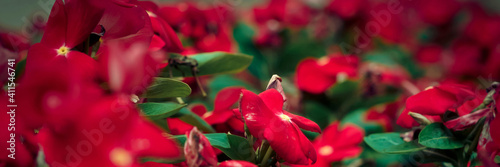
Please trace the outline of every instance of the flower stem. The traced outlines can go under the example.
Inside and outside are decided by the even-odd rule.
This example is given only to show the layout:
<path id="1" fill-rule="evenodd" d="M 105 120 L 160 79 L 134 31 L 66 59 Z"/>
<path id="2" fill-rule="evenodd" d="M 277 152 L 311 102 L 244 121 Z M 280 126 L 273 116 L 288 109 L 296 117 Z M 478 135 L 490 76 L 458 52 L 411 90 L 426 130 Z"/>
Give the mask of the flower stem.
<path id="1" fill-rule="evenodd" d="M 269 147 L 266 152 L 265 155 L 262 160 L 260 166 L 263 167 L 267 166 L 267 163 L 273 152 L 274 152 L 272 148 L 270 147 Z"/>

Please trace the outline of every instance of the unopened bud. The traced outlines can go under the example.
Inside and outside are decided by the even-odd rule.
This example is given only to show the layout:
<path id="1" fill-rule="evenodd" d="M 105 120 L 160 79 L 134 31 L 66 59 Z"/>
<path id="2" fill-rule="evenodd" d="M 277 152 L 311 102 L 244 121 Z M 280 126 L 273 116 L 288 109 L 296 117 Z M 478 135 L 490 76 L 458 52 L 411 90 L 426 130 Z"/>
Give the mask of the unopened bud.
<path id="1" fill-rule="evenodd" d="M 407 113 L 416 121 L 421 125 L 425 125 L 423 126 L 431 124 L 432 122 L 426 118 L 426 117 L 421 114 L 412 112 Z"/>

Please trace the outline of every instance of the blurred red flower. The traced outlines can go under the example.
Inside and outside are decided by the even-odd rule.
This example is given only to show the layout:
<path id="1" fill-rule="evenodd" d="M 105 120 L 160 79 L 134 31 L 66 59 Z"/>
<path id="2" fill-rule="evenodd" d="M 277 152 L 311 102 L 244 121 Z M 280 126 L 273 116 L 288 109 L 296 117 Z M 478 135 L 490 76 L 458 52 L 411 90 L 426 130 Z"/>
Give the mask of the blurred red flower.
<path id="1" fill-rule="evenodd" d="M 288 163 L 305 165 L 316 161 L 316 152 L 311 142 L 304 135 L 298 127 L 315 132 L 321 132 L 320 127 L 312 121 L 306 118 L 289 113 L 283 110 L 283 96 L 275 89 L 269 89 L 257 95 L 247 90 L 243 90 L 240 105 L 241 112 L 251 134 L 261 140 L 265 140 L 269 142 L 272 149 L 276 152 L 278 157 L 280 157 Z"/>
<path id="2" fill-rule="evenodd" d="M 323 57 L 320 59 L 311 58 L 307 58 L 303 60 L 298 64 L 296 72 L 296 82 L 299 89 L 312 93 L 317 94 L 322 93 L 336 83 L 339 79 L 342 80 L 349 78 L 355 77 L 357 74 L 358 63 L 359 59 L 355 56 L 343 56 L 335 54 Z"/>
<path id="3" fill-rule="evenodd" d="M 408 128 L 419 125 L 412 117 L 408 115 L 411 112 L 418 113 L 425 116 L 429 116 L 428 119 L 435 121 L 441 121 L 440 117 L 447 111 L 455 112 L 457 115 L 461 116 L 469 113 L 482 102 L 486 94 L 484 91 L 478 92 L 474 92 L 469 86 L 448 83 L 428 88 L 421 92 L 408 98 L 406 102 L 406 108 L 397 120 L 397 124 L 403 127 Z"/>

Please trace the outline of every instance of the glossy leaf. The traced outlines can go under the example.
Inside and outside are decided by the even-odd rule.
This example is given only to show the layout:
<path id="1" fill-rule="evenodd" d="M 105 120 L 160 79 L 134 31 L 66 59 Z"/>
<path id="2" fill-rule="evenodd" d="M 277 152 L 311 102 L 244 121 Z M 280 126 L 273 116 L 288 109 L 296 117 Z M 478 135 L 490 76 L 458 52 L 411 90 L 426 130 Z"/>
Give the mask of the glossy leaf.
<path id="1" fill-rule="evenodd" d="M 194 59 L 197 63 L 198 76 L 209 75 L 235 73 L 245 70 L 249 66 L 252 61 L 252 57 L 244 54 L 233 53 L 219 52 L 211 52 L 207 53 L 202 53 L 194 55 L 189 56 L 186 61 L 193 62 Z M 168 66 L 164 68 L 160 76 L 166 77 L 170 76 L 169 72 L 171 71 L 173 76 L 175 77 L 192 76 L 192 67 L 189 65 L 177 65 L 177 68 L 173 67 Z"/>
<path id="2" fill-rule="evenodd" d="M 453 134 L 441 123 L 433 123 L 429 125 L 428 125 L 420 132 L 418 142 L 423 145 L 430 148 L 443 149 L 453 149 L 460 148 L 464 146 L 464 143 L 453 136 Z"/>
<path id="3" fill-rule="evenodd" d="M 185 122 L 191 125 L 195 126 L 199 129 L 204 132 L 213 133 L 215 133 L 215 131 L 211 126 L 210 124 L 209 124 L 199 116 L 189 110 L 190 109 L 185 108 L 181 108 L 178 113 L 173 116 L 174 117 L 176 117 Z"/>
<path id="4" fill-rule="evenodd" d="M 153 83 L 141 97 L 146 98 L 160 98 L 181 97 L 185 97 L 191 94 L 191 88 L 185 83 L 181 81 L 173 79 L 167 78 L 155 78 L 154 82 Z"/>
<path id="5" fill-rule="evenodd" d="M 186 106 L 185 104 L 171 103 L 173 102 L 165 103 L 155 103 L 152 102 L 148 103 L 144 103 L 138 104 L 138 106 L 141 110 L 144 115 L 153 120 L 167 118 L 177 113 L 182 107 Z"/>
<path id="6" fill-rule="evenodd" d="M 380 133 L 376 134 L 373 134 L 368 136 L 364 138 L 364 141 L 372 148 L 376 151 L 381 153 L 396 154 L 401 154 L 414 152 L 419 151 L 425 149 L 425 147 L 418 144 L 419 143 L 413 142 L 406 142 L 401 138 L 399 133 Z"/>

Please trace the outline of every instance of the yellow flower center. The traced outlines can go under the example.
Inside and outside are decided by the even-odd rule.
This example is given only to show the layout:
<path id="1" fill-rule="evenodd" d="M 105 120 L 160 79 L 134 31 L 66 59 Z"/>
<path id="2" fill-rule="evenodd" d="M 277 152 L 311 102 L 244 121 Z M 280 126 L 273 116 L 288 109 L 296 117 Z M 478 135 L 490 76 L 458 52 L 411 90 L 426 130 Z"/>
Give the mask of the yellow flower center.
<path id="1" fill-rule="evenodd" d="M 284 114 L 280 114 L 282 115 L 279 115 L 281 119 L 285 121 L 289 121 L 290 123 L 291 119 L 289 116 L 288 116 Z"/>
<path id="2" fill-rule="evenodd" d="M 66 56 L 67 54 L 70 50 L 69 48 L 65 46 L 61 46 L 57 51 L 58 56 L 59 55 Z"/>
<path id="3" fill-rule="evenodd" d="M 126 150 L 122 148 L 114 148 L 110 153 L 110 158 L 111 162 L 117 166 L 121 167 L 130 166 L 132 165 L 133 159 L 132 155 Z"/>
<path id="4" fill-rule="evenodd" d="M 324 146 L 319 149 L 319 154 L 323 156 L 328 156 L 332 154 L 334 150 L 333 149 L 332 147 L 327 145 L 328 146 Z"/>

